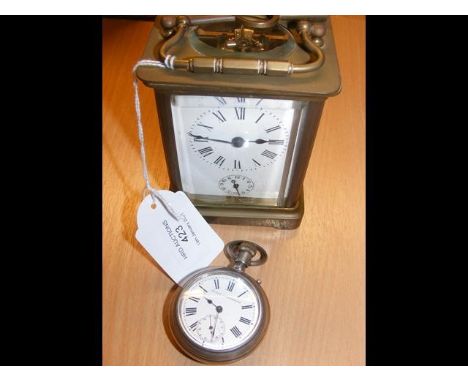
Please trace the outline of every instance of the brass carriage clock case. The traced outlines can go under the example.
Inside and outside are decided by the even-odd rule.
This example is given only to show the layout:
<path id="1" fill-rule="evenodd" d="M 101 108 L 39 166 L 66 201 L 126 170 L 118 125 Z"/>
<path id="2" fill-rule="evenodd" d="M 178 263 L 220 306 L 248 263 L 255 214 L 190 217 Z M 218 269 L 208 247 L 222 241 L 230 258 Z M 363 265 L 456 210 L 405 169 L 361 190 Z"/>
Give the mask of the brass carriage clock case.
<path id="1" fill-rule="evenodd" d="M 159 119 L 172 190 L 183 190 L 209 223 L 254 225 L 269 226 L 284 229 L 292 229 L 299 226 L 304 212 L 302 183 L 304 179 L 325 100 L 339 93 L 341 84 L 333 36 L 329 18 L 322 16 L 165 16 L 156 19 L 142 58 L 165 62 L 168 67 L 138 67 L 137 76 L 145 85 L 154 89 Z M 253 98 L 263 100 L 288 100 L 299 106 L 295 110 L 289 137 L 288 146 L 285 150 L 284 169 L 277 199 L 272 203 L 259 198 L 239 197 L 230 194 L 225 197 L 201 195 L 184 190 L 178 154 L 172 105 L 176 96 L 208 96 L 224 100 L 233 97 Z M 256 142 L 265 143 L 265 139 L 258 138 Z"/>

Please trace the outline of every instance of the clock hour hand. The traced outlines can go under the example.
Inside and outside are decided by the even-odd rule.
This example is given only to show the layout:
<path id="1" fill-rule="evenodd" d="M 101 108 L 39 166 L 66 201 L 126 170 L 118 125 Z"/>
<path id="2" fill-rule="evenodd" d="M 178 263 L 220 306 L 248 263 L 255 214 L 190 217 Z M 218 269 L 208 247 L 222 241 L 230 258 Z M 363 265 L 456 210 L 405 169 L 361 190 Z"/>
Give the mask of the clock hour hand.
<path id="1" fill-rule="evenodd" d="M 272 139 L 270 140 L 259 139 L 252 141 L 248 141 L 252 143 L 262 144 L 266 143 L 273 144 L 281 144 L 285 141 L 283 140 L 278 140 Z"/>
<path id="2" fill-rule="evenodd" d="M 211 138 L 193 134 L 191 132 L 187 133 L 196 140 L 208 141 L 212 141 L 224 143 L 232 144 L 232 141 L 228 141 L 224 140 L 216 139 Z"/>

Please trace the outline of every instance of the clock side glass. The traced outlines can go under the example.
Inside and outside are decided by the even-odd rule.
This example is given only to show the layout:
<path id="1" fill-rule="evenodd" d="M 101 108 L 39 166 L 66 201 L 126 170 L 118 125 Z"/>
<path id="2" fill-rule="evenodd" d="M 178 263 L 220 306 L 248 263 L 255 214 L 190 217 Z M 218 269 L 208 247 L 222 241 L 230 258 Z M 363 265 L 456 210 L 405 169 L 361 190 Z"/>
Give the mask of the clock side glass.
<path id="1" fill-rule="evenodd" d="M 222 271 L 199 276 L 185 287 L 179 298 L 178 305 L 178 317 L 182 330 L 191 341 L 208 350 L 221 351 L 229 351 L 237 348 L 248 342 L 256 332 L 260 324 L 261 312 L 259 299 L 255 290 L 241 276 Z"/>
<path id="2" fill-rule="evenodd" d="M 292 148 L 296 132 L 296 122 L 300 103 L 290 100 L 265 99 L 257 98 L 177 95 L 172 97 L 172 115 L 182 188 L 186 192 L 197 199 L 211 202 L 251 204 L 278 205 L 285 188 L 292 154 Z"/>

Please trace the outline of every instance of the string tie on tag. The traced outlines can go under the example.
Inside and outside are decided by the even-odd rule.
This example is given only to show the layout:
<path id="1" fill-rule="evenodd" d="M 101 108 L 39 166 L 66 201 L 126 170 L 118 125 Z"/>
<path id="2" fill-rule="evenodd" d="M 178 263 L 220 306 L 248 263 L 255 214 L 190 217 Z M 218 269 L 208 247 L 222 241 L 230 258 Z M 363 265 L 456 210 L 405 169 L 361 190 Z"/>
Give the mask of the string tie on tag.
<path id="1" fill-rule="evenodd" d="M 140 152 L 143 169 L 143 175 L 146 185 L 146 190 L 149 191 L 154 203 L 158 199 L 167 211 L 178 221 L 180 220 L 180 215 L 162 194 L 159 190 L 159 187 L 156 188 L 152 187 L 149 178 L 146 157 L 142 119 L 141 116 L 141 108 L 139 95 L 138 80 L 136 74 L 136 70 L 141 66 L 147 66 L 174 69 L 173 65 L 174 65 L 175 56 L 168 55 L 165 60 L 165 64 L 159 61 L 144 59 L 137 62 L 133 68 L 133 76 L 134 98 L 135 109 L 137 121 L 138 133 L 140 144 Z"/>

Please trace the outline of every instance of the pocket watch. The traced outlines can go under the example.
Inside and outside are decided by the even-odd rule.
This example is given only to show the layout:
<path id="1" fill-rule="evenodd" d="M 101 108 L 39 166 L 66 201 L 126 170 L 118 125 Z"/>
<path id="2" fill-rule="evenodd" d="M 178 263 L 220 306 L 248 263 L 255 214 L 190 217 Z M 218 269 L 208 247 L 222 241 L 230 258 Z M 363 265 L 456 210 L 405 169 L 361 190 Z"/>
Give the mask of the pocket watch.
<path id="1" fill-rule="evenodd" d="M 207 363 L 216 363 L 231 362 L 246 356 L 256 348 L 265 335 L 269 322 L 270 310 L 267 296 L 257 281 L 243 271 L 246 267 L 264 264 L 267 258 L 267 252 L 257 244 L 247 241 L 239 240 L 230 242 L 224 247 L 224 252 L 231 262 L 230 267 L 209 267 L 193 272 L 184 279 L 171 300 L 168 308 L 169 333 L 180 349 L 188 356 L 200 362 Z"/>
<path id="2" fill-rule="evenodd" d="M 289 230 L 299 226 L 304 212 L 302 186 L 325 100 L 339 92 L 341 85 L 331 25 L 327 16 L 158 16 L 143 55 L 144 59 L 165 62 L 164 67 L 139 67 L 136 74 L 146 85 L 155 91 L 159 121 L 172 191 L 183 190 L 209 223 L 271 226 Z"/>

